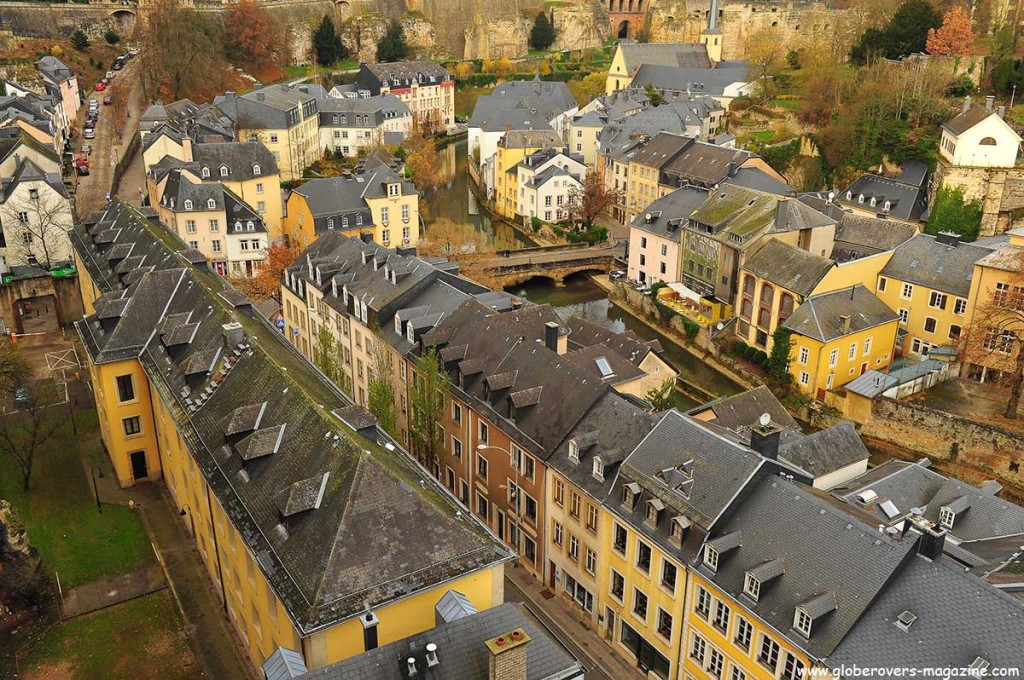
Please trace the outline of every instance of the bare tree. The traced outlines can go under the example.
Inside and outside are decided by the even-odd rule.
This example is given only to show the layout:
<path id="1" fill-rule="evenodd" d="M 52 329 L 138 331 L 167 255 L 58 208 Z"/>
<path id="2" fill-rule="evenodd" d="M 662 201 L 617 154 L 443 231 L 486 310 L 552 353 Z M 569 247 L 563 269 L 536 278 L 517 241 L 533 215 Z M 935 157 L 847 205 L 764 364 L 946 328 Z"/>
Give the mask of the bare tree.
<path id="1" fill-rule="evenodd" d="M 28 362 L 17 346 L 10 342 L 0 340 L 0 393 L 11 394 L 15 389 L 26 381 L 31 372 Z"/>
<path id="2" fill-rule="evenodd" d="M 197 11 L 180 0 L 152 0 L 144 5 L 145 9 L 138 30 L 144 48 L 142 53 L 144 82 L 151 97 L 156 98 L 161 89 L 166 87 L 175 99 L 196 94 L 200 90 L 209 86 L 211 80 L 219 82 L 224 65 L 223 48 L 223 27 L 219 19 L 209 13 Z"/>
<path id="3" fill-rule="evenodd" d="M 58 262 L 67 260 L 70 256 L 69 232 L 73 226 L 73 218 L 69 201 L 44 181 L 30 183 L 24 188 L 15 191 L 0 209 L 0 215 L 6 228 L 9 251 L 13 251 L 16 260 L 29 264 L 34 264 L 49 269 Z"/>
<path id="4" fill-rule="evenodd" d="M 1006 277 L 993 288 L 979 294 L 986 296 L 976 307 L 966 346 L 966 357 L 969 361 L 985 366 L 987 371 L 991 370 L 999 380 L 1010 389 L 1004 414 L 1007 419 L 1016 419 L 1024 382 L 1024 251 L 1006 255 L 1000 267 Z"/>
<path id="5" fill-rule="evenodd" d="M 28 390 L 19 410 L 0 418 L 0 456 L 8 459 L 15 465 L 22 475 L 24 491 L 28 491 L 30 487 L 30 480 L 37 456 L 43 455 L 49 450 L 48 443 L 65 421 L 63 415 L 53 408 L 57 402 L 57 392 L 55 384 L 51 381 L 36 385 Z"/>
<path id="6" fill-rule="evenodd" d="M 580 186 L 572 187 L 569 194 L 568 211 L 573 220 L 581 222 L 586 229 L 590 229 L 596 219 L 607 215 L 609 211 L 619 201 L 620 193 L 606 184 L 598 172 L 593 170 L 588 172 Z"/>

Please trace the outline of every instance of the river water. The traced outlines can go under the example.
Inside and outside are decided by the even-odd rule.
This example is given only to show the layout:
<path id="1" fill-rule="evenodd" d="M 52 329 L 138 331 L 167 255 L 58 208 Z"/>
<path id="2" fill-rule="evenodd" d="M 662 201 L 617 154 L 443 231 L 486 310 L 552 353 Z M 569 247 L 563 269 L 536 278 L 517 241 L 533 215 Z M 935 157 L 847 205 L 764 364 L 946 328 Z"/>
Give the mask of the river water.
<path id="1" fill-rule="evenodd" d="M 606 292 L 583 274 L 566 278 L 564 287 L 558 289 L 545 279 L 536 279 L 509 289 L 537 304 L 550 304 L 564 319 L 579 316 L 617 332 L 630 330 L 645 340 L 658 339 L 664 350 L 663 357 L 688 380 L 717 395 L 737 394 L 742 388 L 730 379 L 716 371 L 663 335 L 608 300 Z M 467 169 L 467 142 L 462 140 L 437 150 L 446 182 L 443 188 L 419 204 L 426 223 L 426 236 L 430 235 L 430 224 L 440 218 L 448 218 L 460 224 L 471 224 L 496 249 L 515 249 L 531 245 L 524 237 L 506 224 L 493 222 L 486 215 L 482 215 L 470 190 Z M 691 408 L 698 404 L 676 392 L 676 405 L 681 409 Z"/>

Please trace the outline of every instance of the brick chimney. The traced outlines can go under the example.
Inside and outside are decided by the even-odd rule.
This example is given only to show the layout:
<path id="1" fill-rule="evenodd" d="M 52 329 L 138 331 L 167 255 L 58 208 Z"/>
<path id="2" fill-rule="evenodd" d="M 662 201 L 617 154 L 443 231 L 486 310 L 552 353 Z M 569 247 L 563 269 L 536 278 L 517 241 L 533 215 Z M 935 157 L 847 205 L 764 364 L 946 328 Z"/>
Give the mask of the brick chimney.
<path id="1" fill-rule="evenodd" d="M 485 641 L 487 647 L 490 653 L 488 668 L 488 680 L 526 680 L 527 674 L 527 645 L 531 639 L 521 627 L 510 632 Z"/>
<path id="2" fill-rule="evenodd" d="M 751 429 L 750 448 L 757 452 L 767 459 L 777 460 L 781 436 L 781 428 L 772 421 L 769 414 L 765 413 L 759 418 L 759 422 Z"/>
<path id="3" fill-rule="evenodd" d="M 545 344 L 550 350 L 555 352 L 560 355 L 564 355 L 567 350 L 567 337 L 560 334 L 560 325 L 556 322 L 546 322 L 545 327 Z"/>

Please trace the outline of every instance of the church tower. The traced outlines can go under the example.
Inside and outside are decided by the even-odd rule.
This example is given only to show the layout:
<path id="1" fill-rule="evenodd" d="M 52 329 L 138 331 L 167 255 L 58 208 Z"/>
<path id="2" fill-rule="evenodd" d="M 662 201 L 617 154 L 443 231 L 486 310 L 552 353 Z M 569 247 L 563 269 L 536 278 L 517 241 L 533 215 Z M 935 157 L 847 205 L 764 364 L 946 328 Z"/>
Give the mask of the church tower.
<path id="1" fill-rule="evenodd" d="M 707 50 L 708 56 L 713 65 L 722 61 L 723 40 L 723 36 L 718 27 L 718 0 L 711 0 L 711 4 L 707 27 L 699 36 L 699 42 L 705 45 Z"/>

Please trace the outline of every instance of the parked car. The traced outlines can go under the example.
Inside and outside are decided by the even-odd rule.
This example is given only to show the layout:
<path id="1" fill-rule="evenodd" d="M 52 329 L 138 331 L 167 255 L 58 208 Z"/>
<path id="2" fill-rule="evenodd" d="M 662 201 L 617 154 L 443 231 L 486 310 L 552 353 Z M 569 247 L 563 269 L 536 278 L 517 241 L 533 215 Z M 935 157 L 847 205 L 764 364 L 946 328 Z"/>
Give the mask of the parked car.
<path id="1" fill-rule="evenodd" d="M 95 129 L 92 127 L 86 127 L 84 131 L 84 135 L 83 135 L 85 139 L 95 139 Z"/>
<path id="2" fill-rule="evenodd" d="M 123 70 L 125 57 L 121 56 L 116 59 L 113 64 L 111 68 L 115 71 Z"/>
<path id="3" fill-rule="evenodd" d="M 134 47 L 133 47 L 129 49 L 128 54 L 132 57 L 137 56 L 139 53 L 139 49 Z"/>
<path id="4" fill-rule="evenodd" d="M 111 70 L 112 71 L 107 71 L 105 75 L 105 80 L 109 81 L 111 80 L 115 77 L 115 73 Z"/>
<path id="5" fill-rule="evenodd" d="M 27 406 L 31 404 L 32 401 L 27 386 L 19 386 L 15 388 L 14 397 L 14 403 L 18 406 Z"/>
<path id="6" fill-rule="evenodd" d="M 91 145 L 87 144 L 83 144 L 81 148 L 81 151 L 86 153 L 87 154 L 91 154 L 92 150 L 92 149 Z"/>
<path id="7" fill-rule="evenodd" d="M 622 278 L 625 274 L 625 271 L 621 270 L 614 270 L 609 275 L 610 279 L 615 280 Z"/>
<path id="8" fill-rule="evenodd" d="M 93 98 L 89 100 L 89 110 L 94 110 L 98 109 L 99 105 L 99 101 Z"/>
<path id="9" fill-rule="evenodd" d="M 112 104 L 112 96 L 110 95 L 105 95 L 103 101 L 104 105 L 108 105 Z"/>
<path id="10" fill-rule="evenodd" d="M 96 83 L 95 87 L 95 91 L 100 92 L 104 91 L 106 88 L 106 83 L 105 83 L 101 81 Z"/>

